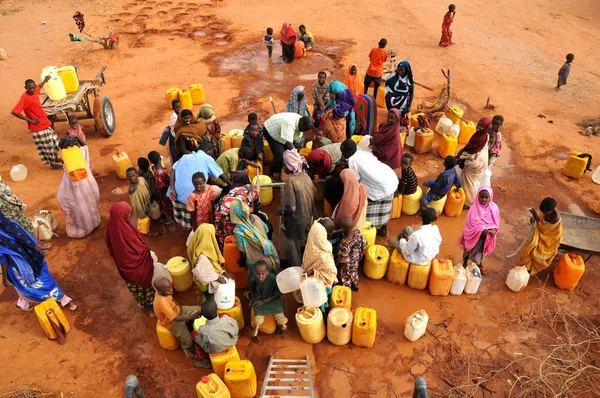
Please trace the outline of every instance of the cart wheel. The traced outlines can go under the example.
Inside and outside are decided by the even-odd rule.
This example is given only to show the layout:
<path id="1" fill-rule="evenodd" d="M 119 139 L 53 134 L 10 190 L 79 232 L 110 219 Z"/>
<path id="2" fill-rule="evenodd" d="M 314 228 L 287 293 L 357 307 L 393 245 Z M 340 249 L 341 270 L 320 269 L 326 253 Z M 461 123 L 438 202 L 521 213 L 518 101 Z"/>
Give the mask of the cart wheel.
<path id="1" fill-rule="evenodd" d="M 116 124 L 115 116 L 113 107 L 108 97 L 106 96 L 96 96 L 94 102 L 94 109 L 93 111 L 96 129 L 100 131 L 100 133 L 106 137 L 112 136 L 114 132 Z"/>

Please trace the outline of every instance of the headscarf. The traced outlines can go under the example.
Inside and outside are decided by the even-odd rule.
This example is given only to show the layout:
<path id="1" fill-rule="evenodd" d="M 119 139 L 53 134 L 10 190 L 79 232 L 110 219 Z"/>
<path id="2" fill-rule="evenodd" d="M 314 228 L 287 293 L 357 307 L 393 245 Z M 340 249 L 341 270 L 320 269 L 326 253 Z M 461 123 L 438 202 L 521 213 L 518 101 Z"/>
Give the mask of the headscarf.
<path id="1" fill-rule="evenodd" d="M 6 182 L 0 180 L 0 200 L 4 201 L 10 204 L 19 207 L 22 211 L 26 207 L 24 203 L 20 201 L 18 197 L 14 194 Z"/>
<path id="2" fill-rule="evenodd" d="M 306 164 L 305 159 L 300 155 L 296 149 L 286 150 L 283 155 L 283 161 L 286 168 L 291 171 L 294 175 L 302 173 Z"/>
<path id="3" fill-rule="evenodd" d="M 280 40 L 282 44 L 291 45 L 295 43 L 297 39 L 297 35 L 295 31 L 289 22 L 284 22 L 282 27 L 280 31 Z"/>
<path id="4" fill-rule="evenodd" d="M 500 214 L 498 206 L 493 201 L 494 194 L 491 187 L 487 186 L 483 186 L 479 188 L 475 201 L 468 212 L 464 229 L 459 241 L 459 244 L 467 250 L 471 250 L 477 243 L 483 231 L 489 229 L 496 229 L 494 233 L 487 236 L 484 246 L 483 255 L 485 256 L 492 252 L 495 247 L 496 237 L 500 222 Z M 490 200 L 486 206 L 482 206 L 479 200 L 479 193 L 487 190 L 490 196 Z"/>
<path id="5" fill-rule="evenodd" d="M 37 240 L 30 234 L 18 223 L 6 217 L 2 211 L 0 211 L 0 254 L 5 254 L 10 255 L 9 250 L 21 256 L 25 260 L 29 267 L 24 266 L 21 262 L 15 260 L 15 264 L 18 268 L 19 272 L 28 284 L 33 284 L 35 280 L 40 274 L 45 261 L 43 252 L 37 250 Z"/>
<path id="6" fill-rule="evenodd" d="M 206 123 L 202 120 L 195 120 L 192 114 L 192 120 L 190 125 L 186 125 L 183 120 L 182 114 L 183 114 L 185 110 L 182 110 L 179 115 L 174 127 L 176 141 L 183 135 L 194 139 L 199 142 L 201 142 L 203 137 L 206 133 Z"/>
<path id="7" fill-rule="evenodd" d="M 328 88 L 328 89 L 330 93 L 338 94 L 342 92 L 347 89 L 349 89 L 343 83 L 337 80 L 334 80 L 329 83 Z"/>
<path id="8" fill-rule="evenodd" d="M 394 123 L 387 123 L 383 124 L 379 131 L 372 136 L 370 142 L 371 144 L 378 148 L 375 154 L 379 161 L 384 163 L 393 169 L 399 168 L 400 166 L 403 152 L 400 137 L 400 127 L 401 115 L 398 109 L 393 108 L 389 110 L 395 114 L 395 119 Z"/>
<path id="9" fill-rule="evenodd" d="M 464 148 L 459 152 L 466 152 L 470 154 L 475 154 L 481 151 L 485 146 L 488 140 L 489 136 L 489 131 L 491 128 L 492 120 L 486 117 L 479 120 L 479 122 L 483 122 L 484 128 L 481 132 L 476 132 L 470 139 Z"/>
<path id="10" fill-rule="evenodd" d="M 236 225 L 233 231 L 237 242 L 243 242 L 244 247 L 249 244 L 253 245 L 256 249 L 260 250 L 263 254 L 271 259 L 272 264 L 279 266 L 279 259 L 276 248 L 272 242 L 259 232 L 259 230 L 252 224 L 250 217 L 251 212 L 249 207 L 239 199 L 234 199 L 230 205 L 230 221 Z"/>
<path id="11" fill-rule="evenodd" d="M 293 89 L 290 99 L 286 104 L 286 112 L 289 112 L 298 114 L 301 116 L 309 116 L 310 114 L 306 101 L 305 88 L 302 86 L 298 86 Z M 300 94 L 302 94 L 302 99 L 299 99 Z"/>
<path id="12" fill-rule="evenodd" d="M 200 107 L 200 108 L 197 115 L 197 119 L 200 120 L 204 121 L 206 123 L 216 120 L 214 109 L 210 104 L 205 104 Z"/>
<path id="13" fill-rule="evenodd" d="M 225 261 L 218 246 L 215 234 L 215 228 L 213 224 L 200 224 L 197 228 L 193 235 L 187 248 L 188 257 L 194 267 L 197 263 L 200 255 L 203 255 L 209 259 L 216 273 L 221 273 L 223 270 L 221 266 Z"/>
<path id="14" fill-rule="evenodd" d="M 326 229 L 318 222 L 314 222 L 308 235 L 302 262 L 302 267 L 304 271 L 314 271 L 314 276 L 323 281 L 326 288 L 331 288 L 333 284 L 337 282 L 337 271 L 332 250 L 332 244 L 328 242 Z"/>
<path id="15" fill-rule="evenodd" d="M 349 216 L 353 218 L 353 225 L 356 225 L 362 214 L 368 194 L 368 190 L 363 184 L 358 181 L 358 177 L 355 171 L 351 169 L 345 169 L 339 174 L 343 184 L 343 195 L 341 200 L 338 205 L 334 221 L 336 225 L 340 224 L 342 217 Z M 358 226 L 358 228 L 362 228 L 362 226 Z"/>
<path id="16" fill-rule="evenodd" d="M 407 114 L 410 110 L 414 96 L 414 80 L 412 70 L 410 65 L 407 60 L 402 60 L 397 64 L 396 69 L 400 66 L 403 66 L 407 72 L 406 76 L 403 78 L 395 71 L 390 78 L 386 79 L 386 95 L 388 91 L 392 94 L 389 100 L 391 107 L 400 109 L 403 116 Z"/>
<path id="17" fill-rule="evenodd" d="M 150 288 L 154 270 L 154 263 L 146 240 L 138 230 L 129 223 L 128 219 L 132 213 L 132 208 L 127 202 L 117 202 L 112 205 L 110 211 L 110 215 L 105 236 L 105 240 L 109 254 L 114 260 L 120 274 L 126 281 L 136 283 L 146 288 Z"/>
<path id="18" fill-rule="evenodd" d="M 355 95 L 363 94 L 364 86 L 363 79 L 360 73 L 356 64 L 351 64 L 346 71 L 344 80 L 343 84 Z M 350 73 L 352 66 L 356 67 L 356 75 L 351 75 Z"/>
<path id="19" fill-rule="evenodd" d="M 332 164 L 332 159 L 330 155 L 326 152 L 320 149 L 316 149 L 311 151 L 307 157 L 307 161 L 309 165 L 313 168 L 314 173 L 322 177 L 328 174 Z"/>
<path id="20" fill-rule="evenodd" d="M 247 185 L 251 183 L 247 173 L 243 173 L 241 172 L 239 173 L 235 173 L 232 178 L 232 188 L 243 186 Z"/>

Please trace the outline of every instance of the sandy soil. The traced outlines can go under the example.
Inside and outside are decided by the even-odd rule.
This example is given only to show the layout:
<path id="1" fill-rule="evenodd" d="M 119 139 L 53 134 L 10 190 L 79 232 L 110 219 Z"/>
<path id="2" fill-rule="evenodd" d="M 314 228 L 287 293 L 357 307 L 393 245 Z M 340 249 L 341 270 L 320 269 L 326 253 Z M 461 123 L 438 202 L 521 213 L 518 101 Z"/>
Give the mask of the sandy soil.
<path id="1" fill-rule="evenodd" d="M 73 328 L 64 347 L 45 339 L 34 315 L 15 312 L 15 290 L 0 288 L 0 361 L 4 364 L 0 394 L 31 385 L 79 397 L 120 395 L 126 375 L 137 374 L 148 397 L 193 397 L 195 384 L 206 371 L 193 369 L 181 352 L 167 352 L 158 346 L 152 318 L 137 308 L 106 252 L 103 239 L 108 209 L 113 202 L 126 199 L 125 183 L 115 176 L 111 156 L 115 148 L 126 151 L 133 160 L 153 150 L 167 151 L 156 143 L 171 112 L 165 107 L 164 90 L 201 82 L 225 130 L 243 127 L 247 112 L 258 111 L 263 120 L 273 112 L 267 97 L 272 96 L 279 111 L 294 85 L 310 86 L 318 71 L 325 68 L 341 81 L 346 65 L 357 61 L 363 73 L 368 64 L 367 53 L 384 36 L 400 57 L 410 60 L 416 79 L 434 88 L 434 93 L 417 88 L 418 101 L 434 99 L 443 82 L 439 68 L 451 68 L 454 100 L 467 106 L 467 117 L 474 120 L 500 112 L 505 118 L 505 148 L 494 169 L 495 198 L 503 215 L 498 247 L 488 261 L 489 272 L 477 296 L 434 297 L 425 292 L 363 278 L 360 292 L 353 297 L 354 306 L 368 306 L 378 310 L 377 342 L 373 348 L 335 347 L 326 342 L 313 346 L 301 341 L 295 323 L 283 337 L 264 337 L 262 346 L 251 345 L 247 326 L 237 346 L 241 356 L 253 361 L 261 383 L 270 355 L 310 356 L 317 392 L 323 396 L 394 397 L 410 395 L 415 373 L 425 375 L 431 388 L 441 393 L 448 388 L 437 365 L 444 358 L 432 354 L 443 340 L 430 334 L 414 344 L 403 338 L 404 321 L 414 310 L 425 309 L 430 317 L 430 328 L 436 336 L 451 336 L 465 351 L 483 355 L 490 344 L 497 344 L 507 353 L 527 335 L 518 334 L 519 324 L 513 322 L 520 303 L 536 299 L 536 287 L 550 276 L 551 268 L 532 280 L 527 290 L 515 295 L 503 283 L 514 262 L 504 257 L 516 248 L 526 230 L 523 211 L 550 194 L 558 199 L 560 210 L 592 215 L 600 200 L 600 187 L 592 183 L 590 172 L 581 180 L 570 180 L 561 173 L 568 150 L 580 150 L 600 159 L 599 137 L 581 137 L 576 121 L 598 115 L 600 81 L 598 45 L 600 9 L 594 0 L 531 2 L 509 0 L 498 3 L 476 0 L 459 4 L 453 31 L 455 44 L 449 48 L 438 47 L 441 20 L 447 4 L 437 0 L 418 5 L 405 0 L 380 2 L 365 10 L 362 2 L 304 3 L 221 1 L 77 1 L 90 32 L 101 35 L 107 23 L 122 37 L 118 49 L 108 52 L 91 43 L 69 43 L 67 33 L 76 31 L 71 3 L 62 1 L 0 0 L 0 46 L 8 52 L 9 59 L 0 63 L 0 135 L 4 142 L 0 151 L 0 173 L 6 181 L 11 166 L 23 162 L 30 171 L 26 181 L 9 185 L 26 204 L 29 215 L 39 209 L 52 209 L 59 220 L 59 235 L 46 255 L 51 271 L 65 290 L 80 306 L 76 313 L 67 314 Z M 100 137 L 89 120 L 83 122 L 99 177 L 103 225 L 83 240 L 68 239 L 55 195 L 62 175 L 42 166 L 25 124 L 8 114 L 21 94 L 25 78 L 38 79 L 41 68 L 48 65 L 78 65 L 81 77 L 90 78 L 104 65 L 108 67 L 103 94 L 109 96 L 116 110 L 117 130 L 112 138 Z M 277 31 L 286 18 L 295 26 L 304 22 L 315 35 L 319 44 L 314 52 L 291 65 L 268 63 L 261 39 L 267 25 Z M 598 259 L 589 260 L 587 273 L 574 292 L 558 291 L 550 280 L 549 289 L 592 319 L 598 319 Z M 440 256 L 459 259 L 458 239 L 466 214 L 456 219 L 441 217 L 438 223 L 444 239 Z M 148 239 L 152 248 L 162 260 L 184 253 L 184 232 L 172 227 L 167 235 Z M 437 154 L 418 155 L 414 167 L 420 179 L 431 179 L 443 168 Z M 568 85 L 559 93 L 553 91 L 557 72 L 569 51 L 576 55 Z M 419 220 L 404 216 L 390 224 L 391 235 Z M 191 292 L 176 297 L 182 304 L 193 304 L 196 296 Z M 498 395 L 511 387 L 504 378 L 493 386 Z M 297 306 L 291 297 L 286 302 L 288 316 L 292 318 Z M 488 96 L 496 107 L 494 112 L 483 109 Z M 55 128 L 61 137 L 67 129 L 63 123 Z M 277 201 L 266 209 L 273 215 Z"/>

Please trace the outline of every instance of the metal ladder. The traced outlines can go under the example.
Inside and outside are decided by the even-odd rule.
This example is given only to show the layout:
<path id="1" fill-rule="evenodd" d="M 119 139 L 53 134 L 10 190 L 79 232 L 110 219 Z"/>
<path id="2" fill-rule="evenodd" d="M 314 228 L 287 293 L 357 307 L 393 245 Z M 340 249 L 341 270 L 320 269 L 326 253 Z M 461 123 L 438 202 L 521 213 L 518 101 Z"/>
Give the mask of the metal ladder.
<path id="1" fill-rule="evenodd" d="M 271 356 L 259 398 L 283 398 L 306 397 L 314 398 L 314 393 L 312 381 L 310 363 L 307 354 L 305 359 L 276 359 L 278 352 Z"/>

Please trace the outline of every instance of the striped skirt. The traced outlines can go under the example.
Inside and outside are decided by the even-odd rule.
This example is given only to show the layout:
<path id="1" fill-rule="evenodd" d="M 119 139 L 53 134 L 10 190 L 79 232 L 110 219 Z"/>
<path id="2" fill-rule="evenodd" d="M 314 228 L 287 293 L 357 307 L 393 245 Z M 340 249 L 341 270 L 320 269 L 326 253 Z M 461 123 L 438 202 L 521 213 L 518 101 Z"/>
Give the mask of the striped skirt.
<path id="1" fill-rule="evenodd" d="M 46 129 L 38 132 L 31 132 L 39 155 L 41 160 L 46 164 L 50 163 L 51 164 L 55 163 L 58 156 L 59 147 L 58 144 L 58 137 L 54 131 L 51 127 Z"/>
<path id="2" fill-rule="evenodd" d="M 192 230 L 192 217 L 191 213 L 187 209 L 187 205 L 177 201 L 172 201 L 173 207 L 173 216 L 177 224 L 186 230 Z"/>
<path id="3" fill-rule="evenodd" d="M 366 220 L 372 223 L 374 226 L 379 227 L 385 225 L 389 222 L 390 217 L 392 208 L 393 194 L 378 201 L 371 201 L 369 198 L 367 207 Z"/>

